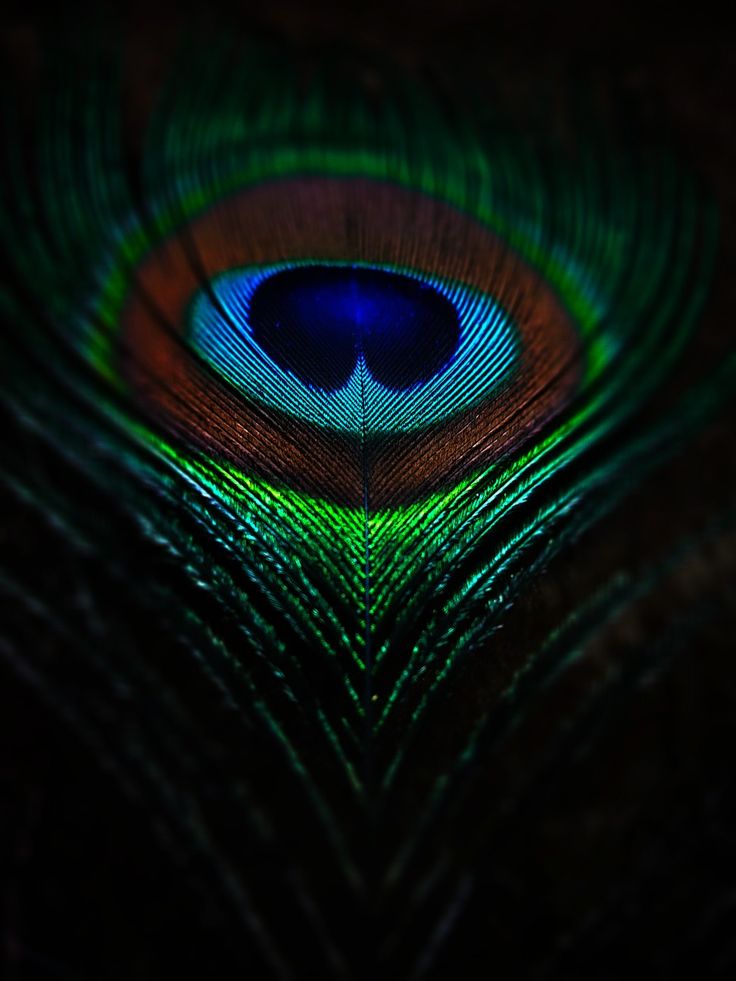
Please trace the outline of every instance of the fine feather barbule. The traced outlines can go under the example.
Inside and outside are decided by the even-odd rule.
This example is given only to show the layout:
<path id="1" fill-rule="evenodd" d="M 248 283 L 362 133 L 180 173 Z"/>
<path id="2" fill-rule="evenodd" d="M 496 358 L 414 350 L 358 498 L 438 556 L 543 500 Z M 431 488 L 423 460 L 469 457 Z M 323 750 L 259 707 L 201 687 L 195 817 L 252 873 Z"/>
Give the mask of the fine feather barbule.
<path id="1" fill-rule="evenodd" d="M 232 945 L 233 963 L 252 964 L 266 977 L 407 977 L 442 972 L 442 948 L 453 929 L 469 932 L 485 902 L 495 907 L 514 885 L 498 879 L 499 852 L 562 767 L 595 740 L 597 714 L 672 656 L 671 626 L 635 668 L 602 670 L 574 697 L 581 650 L 715 531 L 685 531 L 672 557 L 655 556 L 635 575 L 618 571 L 516 649 L 501 638 L 534 581 L 712 412 L 732 381 L 731 367 L 674 397 L 665 414 L 654 400 L 687 347 L 705 297 L 715 248 L 715 222 L 697 185 L 671 157 L 633 140 L 578 130 L 572 152 L 552 124 L 511 118 L 482 127 L 471 103 L 454 126 L 418 83 L 371 64 L 381 95 L 366 92 L 365 73 L 329 59 L 287 59 L 277 46 L 224 41 L 184 48 L 166 85 L 123 118 L 117 64 L 90 53 L 67 79 L 64 48 L 49 48 L 32 120 L 20 125 L 8 105 L 2 234 L 9 277 L 3 297 L 7 375 L 2 391 L 11 447 L 3 482 L 19 513 L 40 526 L 68 565 L 68 583 L 48 571 L 9 567 L 3 584 L 16 609 L 2 653 L 58 710 L 146 810 L 180 873 L 207 897 L 217 936 L 249 934 Z M 479 659 L 490 665 L 483 699 L 466 696 Z M 517 754 L 529 770 L 506 780 L 491 764 Z M 523 754 L 513 738 L 528 726 L 540 750 Z M 681 630 L 698 628 L 698 591 Z M 150 636 L 128 626 L 150 620 Z"/>

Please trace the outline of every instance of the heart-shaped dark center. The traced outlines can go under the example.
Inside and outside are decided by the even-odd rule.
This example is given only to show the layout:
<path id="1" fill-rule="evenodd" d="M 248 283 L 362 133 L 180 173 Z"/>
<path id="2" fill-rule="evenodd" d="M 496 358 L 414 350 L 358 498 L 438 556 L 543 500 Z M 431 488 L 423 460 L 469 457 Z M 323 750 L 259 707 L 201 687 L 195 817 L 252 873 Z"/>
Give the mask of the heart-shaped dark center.
<path id="1" fill-rule="evenodd" d="M 256 342 L 278 364 L 307 384 L 328 390 L 337 389 L 347 382 L 361 356 L 375 379 L 391 389 L 406 389 L 433 376 L 447 363 L 457 348 L 459 337 L 459 317 L 451 301 L 430 285 L 400 273 L 366 267 L 311 265 L 280 271 L 261 282 L 250 299 L 248 320 Z"/>

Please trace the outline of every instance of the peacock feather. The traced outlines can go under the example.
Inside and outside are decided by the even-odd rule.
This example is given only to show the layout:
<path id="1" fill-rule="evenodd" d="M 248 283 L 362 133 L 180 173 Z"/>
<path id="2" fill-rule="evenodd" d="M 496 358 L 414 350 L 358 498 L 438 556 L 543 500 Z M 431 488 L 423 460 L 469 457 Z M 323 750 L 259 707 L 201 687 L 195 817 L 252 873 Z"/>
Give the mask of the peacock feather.
<path id="1" fill-rule="evenodd" d="M 2 586 L 14 609 L 0 651 L 76 731 L 128 796 L 144 809 L 165 852 L 207 908 L 231 960 L 260 978 L 450 977 L 442 951 L 462 922 L 475 945 L 484 929 L 467 909 L 501 908 L 510 885 L 496 875 L 516 822 L 531 821 L 569 756 L 586 756 L 606 706 L 661 670 L 684 625 L 675 618 L 657 643 L 621 668 L 585 661 L 601 630 L 671 575 L 696 545 L 734 534 L 727 514 L 630 575 L 618 569 L 555 620 L 532 612 L 535 628 L 519 629 L 542 571 L 553 569 L 653 470 L 701 428 L 733 385 L 735 360 L 673 389 L 708 293 L 716 250 L 716 217 L 698 180 L 626 113 L 578 93 L 563 110 L 542 90 L 524 107 L 496 85 L 481 94 L 434 86 L 379 56 L 322 54 L 213 34 L 184 37 L 155 83 L 137 78 L 139 64 L 125 47 L 85 36 L 32 48 L 42 61 L 19 98 L 5 100 L 0 235 L 8 276 L 2 295 L 3 408 L 10 448 L 2 476 L 6 494 L 66 562 L 55 571 L 8 563 Z"/>

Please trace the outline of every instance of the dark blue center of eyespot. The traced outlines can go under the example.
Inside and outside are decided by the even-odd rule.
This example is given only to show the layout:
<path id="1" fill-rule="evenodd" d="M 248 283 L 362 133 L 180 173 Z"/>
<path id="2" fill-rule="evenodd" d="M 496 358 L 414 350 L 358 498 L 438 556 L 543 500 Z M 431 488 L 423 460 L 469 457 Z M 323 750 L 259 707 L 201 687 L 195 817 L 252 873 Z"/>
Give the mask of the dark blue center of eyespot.
<path id="1" fill-rule="evenodd" d="M 326 390 L 338 389 L 347 382 L 361 356 L 374 379 L 390 389 L 407 389 L 436 375 L 448 362 L 457 348 L 460 332 L 458 313 L 452 303 L 431 285 L 406 275 L 376 268 L 311 265 L 283 270 L 261 281 L 249 300 L 248 319 L 254 339 L 272 360 L 307 384 Z"/>

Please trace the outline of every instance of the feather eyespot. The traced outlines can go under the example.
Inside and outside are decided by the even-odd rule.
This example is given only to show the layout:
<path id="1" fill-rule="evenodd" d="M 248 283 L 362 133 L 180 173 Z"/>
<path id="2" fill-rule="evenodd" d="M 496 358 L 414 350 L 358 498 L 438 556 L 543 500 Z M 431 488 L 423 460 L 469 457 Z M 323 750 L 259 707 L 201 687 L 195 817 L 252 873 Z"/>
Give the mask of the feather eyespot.
<path id="1" fill-rule="evenodd" d="M 132 295 L 123 318 L 123 338 L 130 353 L 127 375 L 133 390 L 163 422 L 200 448 L 219 453 L 239 468 L 279 479 L 310 492 L 356 503 L 362 496 L 363 467 L 355 451 L 356 438 L 373 440 L 370 466 L 379 501 L 411 498 L 441 486 L 448 478 L 498 458 L 561 411 L 582 373 L 582 346 L 569 317 L 549 286 L 492 232 L 445 202 L 384 182 L 312 178 L 280 182 L 247 190 L 194 219 L 185 234 L 198 259 L 175 238 L 147 257 L 137 272 L 138 293 Z M 358 283 L 381 320 L 362 336 L 335 306 Z M 389 474 L 398 453 L 403 460 L 401 488 L 391 484 Z M 280 335 L 263 323 L 269 317 L 282 317 Z M 309 459 L 298 451 L 308 429 Z M 463 249 L 448 263 L 448 244 Z"/>

